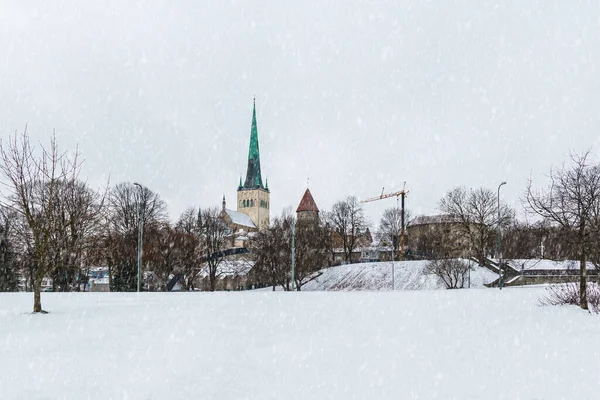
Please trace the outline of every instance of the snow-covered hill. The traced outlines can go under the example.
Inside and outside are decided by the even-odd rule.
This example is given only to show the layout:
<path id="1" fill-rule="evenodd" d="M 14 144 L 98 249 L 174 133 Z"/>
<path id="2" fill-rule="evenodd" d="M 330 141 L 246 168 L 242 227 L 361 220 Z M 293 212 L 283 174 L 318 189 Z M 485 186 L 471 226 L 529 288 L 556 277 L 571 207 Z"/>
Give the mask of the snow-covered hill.
<path id="1" fill-rule="evenodd" d="M 600 357 L 598 318 L 573 307 L 540 307 L 536 303 L 544 288 L 509 288 L 502 290 L 452 290 L 379 292 L 274 292 L 168 293 L 43 293 L 42 301 L 49 315 L 31 315 L 32 294 L 0 294 L 0 396 L 1 400 L 32 399 L 251 399 L 256 400 L 345 399 L 596 399 L 600 390 L 597 368 Z"/>
<path id="2" fill-rule="evenodd" d="M 407 290 L 436 289 L 445 288 L 434 275 L 429 275 L 424 272 L 427 261 L 403 261 L 401 262 L 383 262 L 352 264 L 323 269 L 319 273 L 317 278 L 303 286 L 302 290 L 309 291 L 356 291 Z M 471 287 L 481 287 L 497 278 L 496 274 L 485 268 L 481 268 L 473 263 L 471 274 Z"/>

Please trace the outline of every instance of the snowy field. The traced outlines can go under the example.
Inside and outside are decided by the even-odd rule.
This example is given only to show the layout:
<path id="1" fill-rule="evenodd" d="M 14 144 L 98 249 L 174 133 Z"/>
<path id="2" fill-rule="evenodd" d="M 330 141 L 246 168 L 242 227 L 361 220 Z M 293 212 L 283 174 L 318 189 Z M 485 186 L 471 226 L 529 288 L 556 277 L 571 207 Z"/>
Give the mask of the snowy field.
<path id="1" fill-rule="evenodd" d="M 537 300 L 544 288 L 508 288 L 502 291 L 491 289 L 379 292 L 302 292 L 160 293 L 120 294 L 116 293 L 43 294 L 42 301 L 49 315 L 30 315 L 32 294 L 0 294 L 0 399 L 579 399 L 599 399 L 600 318 L 572 307 L 538 307 Z"/>

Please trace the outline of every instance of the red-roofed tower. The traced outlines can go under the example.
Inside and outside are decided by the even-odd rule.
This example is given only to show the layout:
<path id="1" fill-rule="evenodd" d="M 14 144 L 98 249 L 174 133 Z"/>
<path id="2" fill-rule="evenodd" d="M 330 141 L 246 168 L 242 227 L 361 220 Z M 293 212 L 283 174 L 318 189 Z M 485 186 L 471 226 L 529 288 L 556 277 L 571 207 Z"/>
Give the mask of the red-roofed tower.
<path id="1" fill-rule="evenodd" d="M 298 220 L 308 220 L 317 221 L 319 217 L 319 210 L 309 189 L 307 188 L 304 194 L 296 211 Z"/>

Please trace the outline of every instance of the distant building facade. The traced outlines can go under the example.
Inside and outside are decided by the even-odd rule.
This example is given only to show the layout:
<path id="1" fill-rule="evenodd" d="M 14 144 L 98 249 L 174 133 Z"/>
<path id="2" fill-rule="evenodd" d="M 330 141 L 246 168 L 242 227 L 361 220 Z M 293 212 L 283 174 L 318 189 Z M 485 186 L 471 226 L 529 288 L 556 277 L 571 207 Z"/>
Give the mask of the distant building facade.
<path id="1" fill-rule="evenodd" d="M 470 254 L 469 241 L 461 228 L 460 222 L 459 218 L 452 215 L 445 215 L 417 216 L 407 227 L 407 232 L 409 247 L 409 251 L 413 258 L 457 257 L 468 257 Z"/>

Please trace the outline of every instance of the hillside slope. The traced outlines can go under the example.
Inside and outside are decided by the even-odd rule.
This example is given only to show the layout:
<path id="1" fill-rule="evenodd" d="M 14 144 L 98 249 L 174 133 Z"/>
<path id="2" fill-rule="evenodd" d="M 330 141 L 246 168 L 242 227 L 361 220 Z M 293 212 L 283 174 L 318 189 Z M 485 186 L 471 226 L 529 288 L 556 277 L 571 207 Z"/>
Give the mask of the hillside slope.
<path id="1" fill-rule="evenodd" d="M 301 290 L 310 291 L 363 291 L 402 290 L 429 290 L 445 288 L 436 277 L 425 273 L 427 261 L 403 261 L 399 262 L 383 262 L 352 264 L 339 266 L 320 270 L 316 279 L 303 286 Z M 471 287 L 481 287 L 497 278 L 496 275 L 487 269 L 479 267 L 474 265 L 471 274 Z M 392 279 L 392 271 L 394 272 Z"/>

